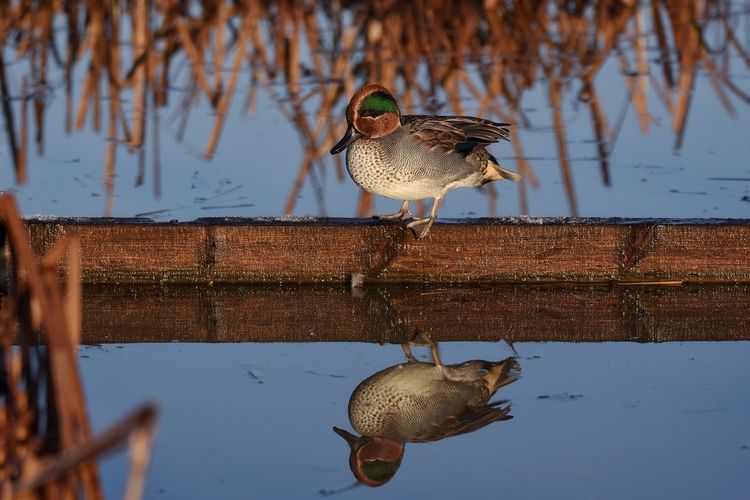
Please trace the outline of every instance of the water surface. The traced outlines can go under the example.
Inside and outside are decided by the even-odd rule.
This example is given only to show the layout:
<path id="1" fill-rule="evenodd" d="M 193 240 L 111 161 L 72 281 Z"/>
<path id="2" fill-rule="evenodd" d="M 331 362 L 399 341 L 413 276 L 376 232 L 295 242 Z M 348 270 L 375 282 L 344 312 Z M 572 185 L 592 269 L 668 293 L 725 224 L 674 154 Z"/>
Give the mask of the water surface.
<path id="1" fill-rule="evenodd" d="M 511 401 L 513 420 L 497 422 L 474 433 L 425 444 L 407 444 L 403 461 L 395 477 L 382 488 L 357 487 L 339 492 L 340 498 L 461 498 L 465 497 L 552 498 L 744 498 L 750 485 L 746 472 L 750 464 L 750 398 L 743 388 L 750 377 L 750 342 L 696 342 L 653 344 L 617 343 L 521 343 L 514 344 L 523 376 L 495 396 Z M 359 343 L 171 344 L 113 344 L 84 348 L 79 355 L 94 427 L 99 430 L 146 396 L 160 401 L 162 411 L 146 493 L 146 498 L 321 498 L 320 491 L 345 489 L 355 481 L 348 467 L 348 447 L 331 429 L 334 425 L 352 430 L 347 418 L 347 400 L 358 383 L 378 370 L 405 361 L 400 346 Z M 455 363 L 477 358 L 497 361 L 515 353 L 505 343 L 449 342 L 439 346 L 445 363 Z M 108 496 L 117 498 L 122 490 L 123 458 L 107 460 L 102 471 Z M 421 357 L 427 353 L 423 348 L 415 348 Z"/>

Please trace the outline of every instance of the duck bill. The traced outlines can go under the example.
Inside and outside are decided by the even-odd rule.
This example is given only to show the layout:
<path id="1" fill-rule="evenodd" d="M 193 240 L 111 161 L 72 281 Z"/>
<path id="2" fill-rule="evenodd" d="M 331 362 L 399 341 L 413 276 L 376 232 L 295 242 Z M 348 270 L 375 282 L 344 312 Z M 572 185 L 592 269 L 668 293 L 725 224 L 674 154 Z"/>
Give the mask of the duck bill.
<path id="1" fill-rule="evenodd" d="M 339 153 L 345 149 L 353 142 L 362 135 L 351 126 L 349 126 L 346 132 L 339 142 L 335 145 L 334 145 L 330 151 L 331 154 L 334 155 Z"/>
<path id="2" fill-rule="evenodd" d="M 354 435 L 343 429 L 334 426 L 333 428 L 334 432 L 344 439 L 353 451 L 355 450 L 359 441 L 358 437 Z"/>

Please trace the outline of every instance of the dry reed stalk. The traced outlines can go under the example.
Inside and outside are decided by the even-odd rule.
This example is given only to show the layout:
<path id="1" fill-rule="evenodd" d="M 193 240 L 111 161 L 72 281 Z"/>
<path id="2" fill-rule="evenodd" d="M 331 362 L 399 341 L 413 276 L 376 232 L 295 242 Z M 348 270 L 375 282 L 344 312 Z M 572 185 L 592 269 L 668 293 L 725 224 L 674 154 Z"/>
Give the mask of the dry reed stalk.
<path id="1" fill-rule="evenodd" d="M 637 106 L 641 130 L 643 134 L 647 134 L 649 129 L 649 124 L 652 119 L 648 111 L 648 82 L 649 68 L 647 59 L 644 26 L 645 22 L 644 17 L 644 8 L 639 8 L 635 16 L 634 31 L 634 41 L 637 73 L 635 77 L 634 88 L 637 89 L 636 93 L 639 106 Z"/>
<path id="2" fill-rule="evenodd" d="M 338 129 L 331 125 L 328 128 L 328 136 L 327 140 L 324 144 L 327 150 L 334 145 L 335 145 L 339 138 L 342 137 L 346 129 L 346 124 L 341 124 Z M 345 180 L 343 161 L 340 155 L 336 155 L 334 158 L 334 162 L 337 178 L 341 182 Z M 329 114 L 329 123 L 333 124 L 333 119 Z"/>
<path id="3" fill-rule="evenodd" d="M 286 111 L 286 106 L 271 94 L 272 98 L 278 102 L 280 107 L 290 121 L 295 123 L 305 144 L 305 155 L 301 164 L 300 169 L 286 204 L 285 211 L 286 215 L 292 213 L 305 179 L 316 161 L 322 165 L 321 157 L 327 154 L 328 149 L 335 141 L 335 134 L 331 134 L 331 124 L 328 130 L 328 134 L 325 134 L 323 117 L 329 117 L 329 124 L 334 122 L 330 119 L 333 100 L 338 95 L 330 90 L 322 96 L 320 108 L 316 114 L 318 116 L 314 132 L 307 121 L 305 110 L 301 107 L 299 99 L 293 107 L 293 112 Z M 344 51 L 332 65 L 332 74 L 336 74 L 346 68 Z M 354 42 L 356 31 L 348 30 L 344 38 L 344 47 Z M 288 92 L 290 96 L 294 96 L 295 85 L 288 85 Z M 316 189 L 316 196 L 321 207 L 320 191 Z M 343 169 L 339 169 L 339 176 L 343 178 Z M 322 137 L 324 143 L 317 147 Z"/>
<path id="4" fill-rule="evenodd" d="M 539 180 L 534 173 L 532 165 L 526 159 L 521 140 L 517 127 L 510 127 L 511 145 L 517 160 L 518 173 L 522 176 L 519 185 L 519 192 L 520 210 L 522 214 L 529 214 L 529 208 L 527 188 L 527 184 L 536 190 L 539 186 Z M 506 121 L 504 117 L 502 121 Z"/>
<path id="5" fill-rule="evenodd" d="M 66 2 L 65 9 L 68 20 L 67 25 L 67 34 L 66 55 L 64 72 L 65 90 L 65 116 L 64 120 L 65 126 L 65 133 L 70 134 L 73 126 L 72 115 L 73 75 L 73 70 L 78 50 L 78 8 L 79 4 L 76 2 Z"/>
<path id="6" fill-rule="evenodd" d="M 213 33 L 214 63 L 214 89 L 223 89 L 223 67 L 226 51 L 225 36 L 225 24 L 228 22 L 230 13 L 228 5 L 220 1 L 216 6 L 217 10 L 213 24 L 214 34 Z"/>
<path id="7" fill-rule="evenodd" d="M 538 189 L 540 182 L 534 171 L 533 166 L 528 161 L 522 144 L 522 140 L 517 125 L 510 127 L 510 141 L 513 148 L 514 154 L 517 159 L 518 163 L 519 172 L 522 178 L 522 182 L 528 182 L 533 189 Z M 520 120 L 515 119 L 515 115 L 507 115 L 503 114 L 499 116 L 502 121 L 512 123 L 518 123 Z"/>
<path id="8" fill-rule="evenodd" d="M 248 40 L 250 37 L 250 27 L 247 15 L 242 26 L 232 66 L 226 91 L 218 103 L 216 114 L 216 118 L 204 155 L 204 159 L 210 159 L 213 155 L 217 146 L 234 92 L 242 63 L 244 62 L 247 51 Z"/>
<path id="9" fill-rule="evenodd" d="M 581 79 L 584 84 L 592 82 L 595 76 L 609 56 L 619 39 L 619 35 L 623 32 L 627 23 L 632 17 L 634 12 L 632 7 L 625 7 L 619 13 L 614 15 L 614 18 L 610 18 L 608 23 L 602 26 L 602 34 L 604 38 L 604 45 L 598 49 L 591 62 L 581 75 Z"/>
<path id="10" fill-rule="evenodd" d="M 251 34 L 252 44 L 254 49 L 253 58 L 258 58 L 262 67 L 263 67 L 265 71 L 272 72 L 272 66 L 267 54 L 268 51 L 266 47 L 266 43 L 259 25 L 258 21 L 261 16 L 260 14 L 256 15 L 249 15 L 251 22 Z M 256 6 L 254 2 L 252 6 Z"/>
<path id="11" fill-rule="evenodd" d="M 303 159 L 298 173 L 296 177 L 290 194 L 285 204 L 284 213 L 288 215 L 292 214 L 298 197 L 314 158 L 314 151 L 307 149 L 304 153 Z"/>
<path id="12" fill-rule="evenodd" d="M 498 194 L 494 184 L 488 184 L 483 187 L 486 192 L 488 207 L 488 217 L 497 217 L 497 208 Z"/>
<path id="13" fill-rule="evenodd" d="M 146 170 L 145 159 L 145 148 L 141 147 L 142 148 L 130 148 L 128 152 L 132 154 L 137 154 L 137 172 L 134 185 L 138 187 L 143 185 L 145 181 Z M 148 113 L 148 109 L 144 109 L 144 113 Z"/>
<path id="14" fill-rule="evenodd" d="M 290 96 L 296 96 L 300 91 L 300 63 L 299 32 L 297 28 L 298 22 L 297 10 L 293 9 L 291 15 L 293 21 L 291 24 L 291 33 L 285 34 L 282 47 L 283 47 L 284 72 L 288 90 Z"/>
<path id="15" fill-rule="evenodd" d="M 102 113 L 101 96 L 101 90 L 100 67 L 98 63 L 96 63 L 94 71 L 95 77 L 94 79 L 93 94 L 91 98 L 94 105 L 93 108 L 94 109 L 93 114 L 92 127 L 95 132 L 99 132 L 101 129 L 101 117 Z"/>
<path id="16" fill-rule="evenodd" d="M 44 151 L 44 118 L 45 102 L 42 98 L 40 92 L 36 92 L 34 102 L 35 143 L 37 154 L 41 155 Z M 36 16 L 40 25 L 40 37 L 43 41 L 52 39 L 52 32 L 53 8 L 51 3 L 45 3 Z M 34 81 L 42 85 L 46 84 L 47 78 L 48 55 L 47 55 L 49 44 L 45 43 L 40 43 L 39 52 L 39 62 L 35 69 Z"/>
<path id="17" fill-rule="evenodd" d="M 493 112 L 498 115 L 501 115 L 500 111 L 494 103 L 498 96 L 488 88 L 482 93 L 473 82 L 470 77 L 465 71 L 461 71 L 461 82 L 472 95 L 475 100 L 478 104 L 478 109 L 476 113 L 479 116 L 485 117 L 489 115 Z"/>
<path id="18" fill-rule="evenodd" d="M 153 191 L 154 197 L 158 200 L 161 196 L 161 173 L 160 150 L 160 123 L 158 106 L 160 97 L 157 93 L 153 93 L 153 102 L 151 107 L 152 121 L 152 169 Z"/>
<path id="19" fill-rule="evenodd" d="M 427 211 L 426 207 L 426 203 L 425 200 L 416 200 L 414 205 L 413 212 L 417 217 L 423 217 L 425 216 Z"/>
<path id="20" fill-rule="evenodd" d="M 676 134 L 675 148 L 680 149 L 684 135 L 688 112 L 693 92 L 697 68 L 695 62 L 697 58 L 699 49 L 697 42 L 697 36 L 693 36 L 688 38 L 688 43 L 684 47 L 681 59 L 681 65 L 677 88 L 677 100 L 673 117 L 673 129 Z"/>
<path id="21" fill-rule="evenodd" d="M 75 128 L 79 130 L 83 128 L 88 111 L 88 108 L 91 90 L 94 84 L 93 77 L 93 71 L 89 71 L 86 76 L 83 89 L 79 101 L 75 122 Z"/>
<path id="22" fill-rule="evenodd" d="M 147 90 L 146 75 L 147 63 L 136 64 L 133 77 L 134 82 L 133 95 L 133 115 L 130 139 L 128 142 L 129 146 L 142 148 L 144 140 L 144 132 L 146 117 L 146 94 Z M 149 30 L 149 10 L 146 0 L 135 0 L 134 11 L 132 15 L 133 21 L 133 58 L 137 60 L 147 58 Z"/>
<path id="23" fill-rule="evenodd" d="M 709 81 L 715 92 L 720 103 L 727 113 L 729 115 L 734 117 L 738 114 L 732 103 L 723 86 L 725 80 L 724 77 L 713 64 L 712 64 L 705 57 L 703 63 L 707 70 L 709 75 Z"/>
<path id="24" fill-rule="evenodd" d="M 194 78 L 200 88 L 212 103 L 214 99 L 214 91 L 210 89 L 205 73 L 203 62 L 203 57 L 194 44 L 187 26 L 187 22 L 183 19 L 178 19 L 175 24 L 178 36 L 186 55 L 191 63 Z"/>
<path id="25" fill-rule="evenodd" d="M 183 142 L 184 136 L 186 130 L 191 109 L 193 105 L 197 103 L 200 95 L 197 84 L 193 79 L 190 83 L 181 102 L 179 110 L 180 114 L 180 121 L 177 128 L 176 137 L 177 142 Z"/>
<path id="26" fill-rule="evenodd" d="M 141 498 L 150 451 L 155 431 L 156 417 L 156 407 L 152 404 L 146 404 L 125 417 L 119 422 L 103 432 L 100 436 L 62 455 L 54 462 L 41 468 L 35 476 L 20 483 L 17 490 L 21 494 L 28 493 L 41 488 L 45 485 L 63 479 L 82 464 L 108 453 L 117 447 L 121 447 L 127 438 L 136 439 L 135 447 L 131 443 L 131 451 L 135 456 L 131 461 L 131 473 L 126 485 L 125 499 L 136 499 Z M 98 491 L 95 497 L 100 497 L 102 491 Z"/>
<path id="27" fill-rule="evenodd" d="M 31 305 L 31 316 L 38 315 L 38 320 L 31 319 L 31 325 L 37 324 L 44 329 L 45 339 L 49 349 L 50 371 L 53 393 L 59 396 L 55 398 L 56 410 L 56 420 L 59 425 L 59 446 L 63 452 L 74 447 L 79 443 L 89 439 L 90 433 L 80 382 L 75 368 L 76 364 L 73 349 L 68 332 L 58 291 L 57 274 L 55 270 L 37 269 L 35 260 L 31 253 L 27 235 L 23 227 L 11 196 L 3 195 L 0 199 L 0 211 L 14 257 L 14 263 L 17 267 L 16 279 L 21 279 L 20 289 L 29 294 Z M 91 463 L 82 463 L 80 469 L 78 479 L 84 488 L 92 492 L 92 498 L 101 498 L 96 470 Z"/>
<path id="28" fill-rule="evenodd" d="M 27 77 L 24 75 L 21 86 L 21 99 L 20 134 L 21 134 L 18 153 L 18 163 L 16 171 L 16 182 L 22 184 L 27 182 L 28 134 L 28 84 Z"/>
<path id="29" fill-rule="evenodd" d="M 340 54 L 336 58 L 330 65 L 331 68 L 330 73 L 332 77 L 350 81 L 354 79 L 348 64 L 348 55 L 354 45 L 358 32 L 355 28 L 349 27 L 343 35 Z M 315 137 L 319 137 L 323 130 L 327 123 L 330 129 L 335 129 L 335 124 L 330 118 L 334 106 L 341 93 L 338 87 L 333 85 L 323 89 L 322 103 L 320 109 L 325 111 L 318 114 L 314 129 L 314 133 Z M 333 146 L 340 136 L 338 131 L 329 135 L 330 146 Z"/>
<path id="30" fill-rule="evenodd" d="M 146 405 L 96 438 L 92 438 L 74 350 L 80 330 L 80 250 L 78 236 L 69 233 L 58 241 L 38 266 L 30 248 L 27 234 L 16 209 L 12 196 L 2 195 L 0 199 L 0 226 L 8 240 L 11 283 L 10 293 L 0 310 L 0 354 L 3 358 L 0 375 L 5 384 L 0 386 L 4 404 L 0 408 L 0 445 L 0 498 L 32 499 L 49 497 L 98 499 L 103 497 L 94 460 L 130 438 L 131 468 L 125 498 L 136 500 L 141 497 L 155 426 L 156 411 L 154 405 Z M 67 253 L 65 289 L 60 288 L 58 268 Z M 16 335 L 20 340 L 17 348 L 10 348 Z M 37 425 L 38 419 L 45 419 L 46 429 Z"/>
<path id="31" fill-rule="evenodd" d="M 669 47 L 661 12 L 658 6 L 659 2 L 652 2 L 651 9 L 651 17 L 653 21 L 659 51 L 661 66 L 666 86 L 669 90 L 674 87 L 674 78 L 672 70 L 671 52 Z M 666 107 L 671 111 L 671 100 Z"/>
<path id="32" fill-rule="evenodd" d="M 568 202 L 573 218 L 578 216 L 577 202 L 573 182 L 568 151 L 565 136 L 565 127 L 562 115 L 562 95 L 561 82 L 554 76 L 550 79 L 549 88 L 550 102 L 552 110 L 556 142 L 561 165 L 562 176 Z"/>
<path id="33" fill-rule="evenodd" d="M 34 99 L 34 110 L 35 136 L 36 153 L 41 156 L 44 152 L 44 133 L 45 125 L 44 127 L 45 109 L 45 102 L 42 98 L 38 97 Z M 25 154 L 24 159 L 29 158 Z"/>
<path id="34" fill-rule="evenodd" d="M 603 183 L 609 187 L 611 181 L 609 169 L 609 160 L 608 144 L 612 139 L 612 132 L 603 110 L 594 86 L 584 90 L 588 95 L 588 106 L 590 111 L 598 153 Z"/>
<path id="35" fill-rule="evenodd" d="M 651 86 L 669 114 L 672 114 L 674 106 L 672 96 L 673 98 L 673 89 L 664 87 L 661 83 L 652 72 L 649 76 L 651 84 Z"/>
<path id="36" fill-rule="evenodd" d="M 11 98 L 7 81 L 3 52 L 0 48 L 0 99 L 5 122 L 5 128 L 11 152 L 17 182 L 25 181 L 25 168 L 21 168 L 19 147 L 17 142 L 15 124 L 13 109 L 11 105 Z"/>
<path id="37" fill-rule="evenodd" d="M 258 86 L 257 79 L 255 75 L 255 66 L 251 60 L 250 64 L 252 73 L 250 86 L 249 86 L 246 94 L 245 117 L 252 118 L 256 116 L 257 108 L 258 90 Z"/>
<path id="38" fill-rule="evenodd" d="M 317 37 L 320 32 L 320 28 L 316 16 L 315 9 L 307 8 L 301 13 L 302 19 L 303 34 L 306 38 L 306 47 L 313 48 L 318 45 L 318 41 Z M 313 66 L 313 74 L 322 74 L 323 70 L 323 65 L 322 58 L 319 52 L 313 50 L 310 56 Z"/>
<path id="39" fill-rule="evenodd" d="M 463 113 L 465 91 L 476 97 L 481 115 L 500 114 L 501 108 L 510 108 L 520 124 L 529 124 L 521 103 L 524 93 L 533 87 L 546 66 L 554 65 L 557 77 L 565 83 L 576 79 L 589 87 L 603 64 L 622 40 L 628 23 L 632 23 L 633 53 L 638 76 L 625 75 L 643 130 L 650 125 L 647 97 L 649 80 L 671 113 L 679 147 L 687 118 L 695 70 L 707 66 L 718 99 L 731 111 L 730 93 L 750 102 L 750 95 L 729 78 L 728 47 L 749 65 L 750 57 L 727 20 L 730 10 L 724 0 L 703 0 L 699 2 L 655 1 L 644 9 L 636 2 L 566 3 L 558 0 L 527 5 L 493 0 L 480 5 L 424 1 L 409 4 L 364 2 L 320 7 L 294 0 L 269 5 L 256 1 L 231 4 L 220 1 L 204 3 L 203 18 L 191 18 L 183 2 L 170 1 L 149 6 L 141 0 L 126 3 L 123 11 L 133 24 L 134 61 L 126 79 L 119 80 L 120 65 L 111 63 L 111 53 L 119 43 L 120 5 L 73 2 L 41 5 L 36 16 L 20 3 L 0 6 L 0 35 L 4 40 L 11 29 L 21 33 L 16 49 L 31 58 L 34 81 L 46 79 L 48 48 L 55 46 L 52 22 L 58 13 L 64 13 L 68 21 L 64 66 L 66 86 L 66 129 L 72 126 L 74 64 L 90 54 L 75 122 L 80 129 L 89 115 L 96 130 L 101 119 L 99 91 L 105 73 L 115 85 L 117 99 L 122 90 L 132 91 L 134 112 L 127 126 L 122 109 L 118 112 L 124 140 L 133 147 L 144 144 L 149 85 L 154 85 L 154 105 L 166 106 L 170 63 L 178 55 L 189 62 L 189 86 L 196 85 L 218 112 L 204 155 L 214 155 L 235 88 L 224 88 L 223 66 L 229 57 L 228 43 L 246 35 L 253 83 L 247 93 L 250 110 L 256 86 L 269 88 L 281 74 L 289 97 L 296 98 L 305 93 L 302 54 L 309 54 L 309 77 L 320 106 L 303 110 L 306 125 L 299 130 L 303 146 L 313 151 L 310 162 L 303 158 L 300 173 L 317 175 L 311 168 L 324 165 L 325 151 L 337 138 L 340 105 L 364 81 L 378 81 L 398 91 L 405 110 L 420 108 L 437 111 L 442 105 L 435 96 L 445 96 L 452 113 Z M 720 17 L 715 25 L 726 38 L 721 68 L 708 53 L 695 33 L 713 21 L 714 14 Z M 603 107 L 593 101 L 588 103 L 603 175 L 606 181 L 606 149 L 600 137 L 608 135 Z M 664 87 L 648 72 L 644 15 L 651 14 Z M 44 103 L 41 93 L 33 92 L 38 148 L 42 147 Z M 301 126 L 300 114 L 286 110 L 286 100 L 277 99 L 281 110 L 295 126 Z M 184 105 L 177 139 L 182 140 L 190 109 Z M 674 46 L 681 49 L 676 78 L 673 73 Z M 209 83 L 205 62 L 210 57 L 216 70 Z M 344 178 L 341 158 L 334 158 L 337 177 Z M 151 30 L 148 23 L 152 13 L 161 25 Z M 86 18 L 82 41 L 78 24 Z M 677 85 L 675 105 L 669 90 Z M 523 209 L 525 185 L 519 184 Z M 350 14 L 347 25 L 342 22 L 344 10 Z M 140 163 L 145 161 L 144 150 L 138 149 Z M 241 19 L 239 32 L 234 26 L 236 19 Z M 289 198 L 295 198 L 296 180 Z M 564 178 L 566 162 L 560 159 Z M 334 36 L 320 36 L 328 31 Z"/>
<path id="40" fill-rule="evenodd" d="M 117 145 L 117 118 L 119 114 L 119 102 L 116 97 L 116 91 L 113 84 L 109 84 L 109 94 L 110 98 L 108 120 L 107 141 L 105 157 L 104 172 L 105 207 L 104 212 L 105 217 L 111 217 L 113 210 L 115 182 L 116 151 Z"/>
<path id="41" fill-rule="evenodd" d="M 362 190 L 360 191 L 355 211 L 355 216 L 361 218 L 369 216 L 373 214 L 374 208 L 374 199 L 372 193 Z"/>
<path id="42" fill-rule="evenodd" d="M 101 54 L 102 39 L 104 30 L 104 12 L 100 9 L 94 9 L 89 12 L 89 17 L 87 25 L 86 32 L 83 42 L 79 45 L 78 50 L 77 59 L 82 59 L 86 49 L 90 49 L 91 54 L 90 61 L 79 103 L 75 121 L 75 128 L 79 130 L 83 128 L 88 111 L 89 104 L 93 99 L 95 108 L 94 119 L 94 128 L 98 131 L 98 103 L 96 99 L 98 95 L 98 90 L 100 73 L 99 68 L 99 57 Z"/>
<path id="43" fill-rule="evenodd" d="M 750 52 L 742 46 L 740 42 L 737 38 L 734 31 L 728 22 L 726 18 L 722 18 L 721 21 L 726 37 L 729 42 L 743 60 L 748 68 L 750 68 Z M 750 6 L 746 6 L 746 12 L 750 10 Z M 750 33 L 750 29 L 749 25 L 746 32 Z M 750 34 L 747 36 L 750 39 Z M 748 42 L 750 46 L 750 40 Z"/>
<path id="44" fill-rule="evenodd" d="M 510 139 L 517 161 L 517 169 L 522 178 L 518 184 L 520 210 L 522 214 L 529 214 L 528 195 L 525 184 L 529 183 L 536 189 L 539 184 L 530 164 L 525 158 L 518 129 L 514 124 L 516 120 L 509 117 L 490 102 L 496 98 L 499 87 L 499 79 L 491 83 L 488 82 L 488 93 L 482 95 L 466 74 L 464 74 L 464 82 L 466 86 L 480 105 L 479 115 L 483 116 L 490 111 L 494 111 L 502 122 L 511 123 L 510 132 Z M 496 216 L 496 200 L 497 196 L 494 187 L 490 186 L 491 188 L 488 195 L 489 211 L 490 216 Z"/>

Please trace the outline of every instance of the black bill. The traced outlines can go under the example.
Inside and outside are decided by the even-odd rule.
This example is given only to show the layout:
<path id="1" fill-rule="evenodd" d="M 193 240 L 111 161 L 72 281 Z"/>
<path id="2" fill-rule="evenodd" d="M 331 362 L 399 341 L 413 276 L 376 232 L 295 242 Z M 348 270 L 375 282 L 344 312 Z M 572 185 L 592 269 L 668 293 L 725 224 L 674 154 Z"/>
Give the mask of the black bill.
<path id="1" fill-rule="evenodd" d="M 345 149 L 353 142 L 362 135 L 351 126 L 349 126 L 346 132 L 339 142 L 331 148 L 330 153 L 334 155 L 339 153 Z"/>

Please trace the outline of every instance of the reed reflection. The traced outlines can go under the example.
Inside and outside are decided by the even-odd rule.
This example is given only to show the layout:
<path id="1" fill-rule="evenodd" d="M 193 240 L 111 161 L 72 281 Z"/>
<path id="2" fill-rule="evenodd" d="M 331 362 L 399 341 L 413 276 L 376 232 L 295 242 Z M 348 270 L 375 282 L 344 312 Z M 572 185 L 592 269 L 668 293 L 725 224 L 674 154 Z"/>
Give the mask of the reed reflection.
<path id="1" fill-rule="evenodd" d="M 330 161 L 326 153 L 345 130 L 340 118 L 347 97 L 365 82 L 376 82 L 394 90 L 407 113 L 470 114 L 527 127 L 533 125 L 524 110 L 524 98 L 532 89 L 543 88 L 548 101 L 564 188 L 571 214 L 578 215 L 563 106 L 572 96 L 588 114 L 603 183 L 610 183 L 610 158 L 625 111 L 634 107 L 643 134 L 655 119 L 648 94 L 656 95 L 670 116 L 678 150 L 682 143 L 697 76 L 704 71 L 719 101 L 729 114 L 735 114 L 734 99 L 750 105 L 750 94 L 736 82 L 737 64 L 750 68 L 750 51 L 740 31 L 748 9 L 730 0 L 628 2 L 619 0 L 520 2 L 508 0 L 457 3 L 436 1 L 402 2 L 357 1 L 338 3 L 287 0 L 279 2 L 206 0 L 202 2 L 129 0 L 122 2 L 41 2 L 32 8 L 19 0 L 0 4 L 0 96 L 9 152 L 19 184 L 27 179 L 29 130 L 34 125 L 37 152 L 43 152 L 48 102 L 56 81 L 63 81 L 65 99 L 64 130 L 82 129 L 88 121 L 96 132 L 106 123 L 106 146 L 102 177 L 106 195 L 105 216 L 112 213 L 118 149 L 124 149 L 137 160 L 136 184 L 146 183 L 147 146 L 150 150 L 154 195 L 160 194 L 160 109 L 172 107 L 176 140 L 183 141 L 192 108 L 208 104 L 214 116 L 208 137 L 192 138 L 191 142 L 205 141 L 202 156 L 209 160 L 216 152 L 229 110 L 239 107 L 251 116 L 261 91 L 297 130 L 304 151 L 282 212 L 292 214 L 303 185 L 311 183 L 321 216 L 327 212 L 320 183 Z M 627 89 L 627 103 L 612 122 L 599 97 L 596 77 L 609 59 L 616 60 Z M 517 126 L 510 133 L 519 172 L 520 212 L 529 213 L 527 190 L 540 182 L 529 159 Z M 373 213 L 372 195 L 362 192 L 355 211 L 359 217 Z M 75 93 L 76 67 L 85 70 L 82 87 Z M 338 180 L 344 181 L 343 163 L 336 157 L 334 165 Z M 494 216 L 494 192 L 489 185 L 489 213 Z M 250 83 L 241 89 L 246 72 Z"/>
<path id="2" fill-rule="evenodd" d="M 409 344 L 402 344 L 408 361 L 380 371 L 360 383 L 351 396 L 348 409 L 350 423 L 359 436 L 337 427 L 332 429 L 350 445 L 349 465 L 358 482 L 373 487 L 382 486 L 393 478 L 401 464 L 406 443 L 425 443 L 476 431 L 492 423 L 511 419 L 511 407 L 507 400 L 489 401 L 499 389 L 516 381 L 520 366 L 513 357 L 498 361 L 473 360 L 447 366 L 441 362 L 436 344 L 431 344 L 433 362 L 418 361 L 412 354 Z"/>

